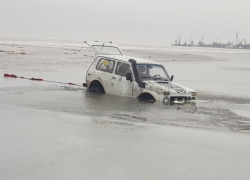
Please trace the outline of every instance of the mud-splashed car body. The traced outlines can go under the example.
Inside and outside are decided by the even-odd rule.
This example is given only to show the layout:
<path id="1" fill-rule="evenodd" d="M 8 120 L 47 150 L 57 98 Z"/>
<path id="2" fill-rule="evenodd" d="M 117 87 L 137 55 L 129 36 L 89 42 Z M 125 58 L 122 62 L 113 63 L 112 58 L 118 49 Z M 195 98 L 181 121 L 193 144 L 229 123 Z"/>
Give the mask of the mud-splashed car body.
<path id="1" fill-rule="evenodd" d="M 161 101 L 165 104 L 176 103 L 180 103 L 195 102 L 196 95 L 196 91 L 187 87 L 172 82 L 173 80 L 173 76 L 169 77 L 169 76 L 164 66 L 157 62 L 152 61 L 144 59 L 134 57 L 124 56 L 122 52 L 117 45 L 111 43 L 97 42 L 86 42 L 92 49 L 96 54 L 96 56 L 93 62 L 87 71 L 86 76 L 86 85 L 89 90 L 103 93 L 107 93 L 122 96 L 132 97 L 144 100 Z"/>

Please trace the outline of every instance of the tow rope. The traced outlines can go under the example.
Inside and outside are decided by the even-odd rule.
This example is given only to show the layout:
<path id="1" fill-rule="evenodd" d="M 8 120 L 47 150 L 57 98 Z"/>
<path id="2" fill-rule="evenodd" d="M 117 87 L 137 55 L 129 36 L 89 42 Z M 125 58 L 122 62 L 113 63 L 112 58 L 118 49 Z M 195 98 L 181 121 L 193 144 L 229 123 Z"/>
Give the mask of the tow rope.
<path id="1" fill-rule="evenodd" d="M 30 80 L 35 81 L 41 81 L 55 83 L 64 84 L 76 86 L 81 86 L 82 88 L 82 85 L 80 85 L 73 83 L 69 82 L 69 83 L 60 82 L 54 81 L 45 80 L 40 78 L 32 78 L 34 77 L 30 78 L 22 77 L 18 77 L 17 75 L 13 74 L 4 74 L 4 77 L 9 78 L 18 78 Z"/>

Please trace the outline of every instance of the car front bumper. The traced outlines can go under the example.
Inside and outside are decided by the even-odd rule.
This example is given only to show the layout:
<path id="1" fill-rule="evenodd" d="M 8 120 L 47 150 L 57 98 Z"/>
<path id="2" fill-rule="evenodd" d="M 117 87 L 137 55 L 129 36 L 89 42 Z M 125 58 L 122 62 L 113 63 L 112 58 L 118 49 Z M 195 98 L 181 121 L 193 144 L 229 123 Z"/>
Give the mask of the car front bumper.
<path id="1" fill-rule="evenodd" d="M 165 96 L 163 99 L 163 104 L 167 105 L 172 104 L 183 104 L 192 103 L 196 103 L 196 97 L 192 96 L 188 95 L 190 96 L 185 96 L 181 95 L 179 96 L 175 95 L 171 96 L 171 95 L 169 96 Z"/>

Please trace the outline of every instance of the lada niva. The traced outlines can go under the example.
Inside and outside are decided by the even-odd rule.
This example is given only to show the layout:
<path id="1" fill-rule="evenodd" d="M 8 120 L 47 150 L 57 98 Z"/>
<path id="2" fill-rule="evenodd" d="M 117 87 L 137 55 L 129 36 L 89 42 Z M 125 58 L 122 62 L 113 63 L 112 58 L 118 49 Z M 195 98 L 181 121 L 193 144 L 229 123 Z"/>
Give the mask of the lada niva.
<path id="1" fill-rule="evenodd" d="M 156 62 L 144 59 L 133 57 L 124 56 L 122 52 L 118 47 L 118 46 L 110 42 L 109 43 L 103 42 L 84 42 L 89 45 L 96 54 L 95 58 L 93 62 L 87 71 L 86 76 L 86 83 L 84 83 L 88 90 L 101 93 L 107 93 L 122 96 L 132 97 L 136 98 L 140 100 L 157 101 L 161 101 L 165 104 L 175 103 L 179 104 L 191 102 L 195 102 L 196 96 L 196 91 L 187 87 L 178 84 L 173 82 L 173 75 L 170 77 L 167 72 L 163 65 L 158 62 Z"/>

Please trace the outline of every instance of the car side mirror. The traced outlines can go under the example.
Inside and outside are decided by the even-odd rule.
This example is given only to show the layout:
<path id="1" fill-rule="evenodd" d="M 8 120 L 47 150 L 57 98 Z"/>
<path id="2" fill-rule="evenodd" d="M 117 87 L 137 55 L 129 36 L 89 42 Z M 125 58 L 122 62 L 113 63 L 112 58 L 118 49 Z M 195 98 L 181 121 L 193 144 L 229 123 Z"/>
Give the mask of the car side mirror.
<path id="1" fill-rule="evenodd" d="M 170 79 L 172 82 L 174 78 L 173 74 Z"/>
<path id="2" fill-rule="evenodd" d="M 131 73 L 127 73 L 126 76 L 126 80 L 130 80 L 128 81 L 132 82 L 132 74 Z"/>

